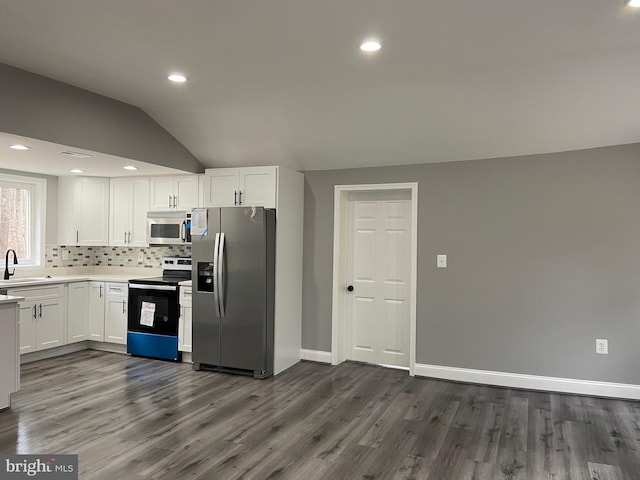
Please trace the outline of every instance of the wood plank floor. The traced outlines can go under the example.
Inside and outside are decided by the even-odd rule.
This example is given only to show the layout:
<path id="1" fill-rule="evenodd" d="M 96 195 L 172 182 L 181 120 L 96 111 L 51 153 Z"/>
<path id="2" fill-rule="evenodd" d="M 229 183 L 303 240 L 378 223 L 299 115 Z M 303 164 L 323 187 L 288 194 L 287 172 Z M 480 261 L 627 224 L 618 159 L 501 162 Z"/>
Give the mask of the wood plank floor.
<path id="1" fill-rule="evenodd" d="M 640 478 L 640 402 L 636 402 L 504 389 L 409 377 L 406 372 L 350 363 L 332 367 L 304 361 L 276 378 L 261 381 L 245 377 L 191 370 L 190 365 L 143 359 L 89 350 L 30 364 L 22 367 L 22 390 L 14 396 L 12 410 L 0 413 L 0 453 L 78 453 L 81 479 L 306 479 L 415 479 L 419 480 L 474 479 L 634 480 Z"/>

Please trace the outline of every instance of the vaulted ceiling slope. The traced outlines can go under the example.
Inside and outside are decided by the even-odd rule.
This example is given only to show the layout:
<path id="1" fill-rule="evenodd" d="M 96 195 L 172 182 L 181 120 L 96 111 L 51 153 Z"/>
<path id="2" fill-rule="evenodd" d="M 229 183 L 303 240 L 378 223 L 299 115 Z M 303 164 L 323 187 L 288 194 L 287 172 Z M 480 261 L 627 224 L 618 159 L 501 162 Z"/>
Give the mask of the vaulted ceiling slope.
<path id="1" fill-rule="evenodd" d="M 572 150 L 640 141 L 640 8 L 625 7 L 623 0 L 462 0 L 454 2 L 370 0 L 189 0 L 111 0 L 107 2 L 79 0 L 0 0 L 0 61 L 140 107 L 179 140 L 205 166 L 280 164 L 303 170 L 450 161 Z M 379 37 L 383 48 L 375 55 L 364 55 L 357 49 L 364 38 Z M 169 84 L 164 77 L 173 70 L 185 73 L 190 80 L 184 85 Z"/>

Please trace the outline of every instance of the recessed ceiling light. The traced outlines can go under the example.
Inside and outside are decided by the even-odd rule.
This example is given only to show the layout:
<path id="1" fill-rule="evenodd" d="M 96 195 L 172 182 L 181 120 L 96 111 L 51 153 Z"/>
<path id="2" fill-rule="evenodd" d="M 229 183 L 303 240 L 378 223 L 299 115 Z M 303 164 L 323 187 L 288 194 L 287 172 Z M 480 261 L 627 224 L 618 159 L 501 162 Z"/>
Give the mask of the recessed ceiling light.
<path id="1" fill-rule="evenodd" d="M 10 145 L 9 149 L 10 148 L 16 150 L 28 150 L 30 147 L 20 144 L 13 144 L 15 145 Z"/>
<path id="2" fill-rule="evenodd" d="M 138 169 L 137 167 L 130 165 L 128 165 L 123 167 L 126 171 L 127 170 L 133 171 Z"/>
<path id="3" fill-rule="evenodd" d="M 73 169 L 69 171 L 72 173 L 77 174 L 84 173 L 84 171 L 80 169 Z"/>
<path id="4" fill-rule="evenodd" d="M 633 7 L 640 7 L 640 0 L 627 0 L 626 2 L 628 6 Z"/>
<path id="5" fill-rule="evenodd" d="M 91 155 L 79 152 L 71 151 L 61 151 L 60 154 L 64 156 L 68 156 L 76 158 L 90 158 L 93 156 Z"/>
<path id="6" fill-rule="evenodd" d="M 187 81 L 187 77 L 182 74 L 176 73 L 174 73 L 167 76 L 168 80 L 169 80 L 176 83 L 183 83 Z"/>
<path id="7" fill-rule="evenodd" d="M 381 49 L 381 45 L 378 41 L 374 40 L 369 40 L 367 41 L 366 41 L 360 45 L 360 49 L 364 52 L 370 53 L 379 51 Z"/>

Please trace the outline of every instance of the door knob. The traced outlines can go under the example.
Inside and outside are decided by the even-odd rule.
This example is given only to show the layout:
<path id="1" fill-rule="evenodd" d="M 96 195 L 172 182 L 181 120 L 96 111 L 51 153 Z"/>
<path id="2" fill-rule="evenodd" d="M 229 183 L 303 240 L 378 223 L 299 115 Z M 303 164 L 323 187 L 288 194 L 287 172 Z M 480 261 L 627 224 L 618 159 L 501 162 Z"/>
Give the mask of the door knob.
<path id="1" fill-rule="evenodd" d="M 354 288 L 353 285 L 349 285 L 347 288 L 348 291 L 351 292 L 355 289 Z"/>

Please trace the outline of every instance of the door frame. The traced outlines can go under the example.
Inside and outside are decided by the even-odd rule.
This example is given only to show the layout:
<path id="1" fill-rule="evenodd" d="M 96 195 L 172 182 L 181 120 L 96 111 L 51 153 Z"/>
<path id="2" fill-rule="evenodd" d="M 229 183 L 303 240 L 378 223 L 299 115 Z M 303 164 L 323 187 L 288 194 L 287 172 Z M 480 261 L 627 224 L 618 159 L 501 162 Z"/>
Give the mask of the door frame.
<path id="1" fill-rule="evenodd" d="M 336 365 L 346 360 L 346 347 L 345 343 L 346 323 L 346 289 L 344 283 L 346 276 L 346 254 L 348 206 L 349 194 L 353 192 L 374 192 L 403 191 L 410 193 L 411 215 L 410 283 L 409 290 L 410 294 L 409 325 L 409 375 L 414 376 L 415 368 L 417 297 L 417 230 L 418 182 L 405 183 L 373 184 L 351 185 L 335 185 L 334 190 L 334 225 L 332 304 L 332 317 L 331 364 Z"/>

